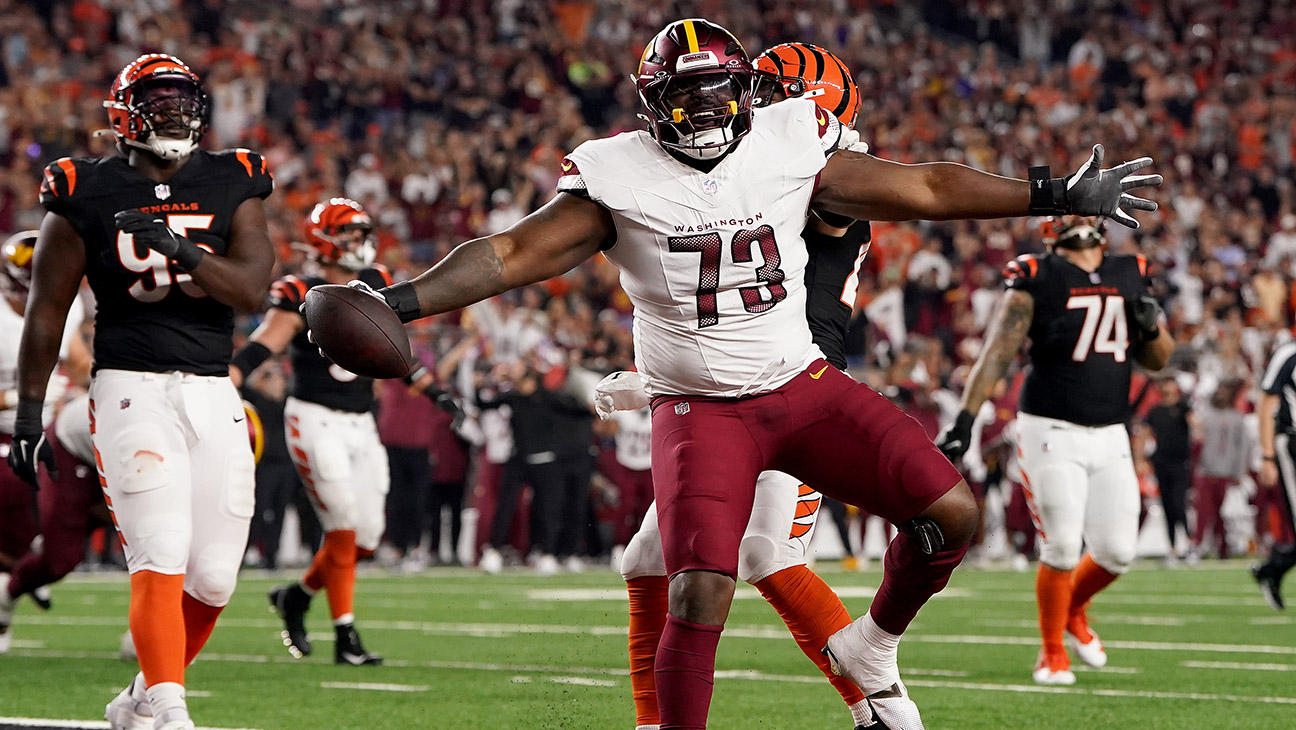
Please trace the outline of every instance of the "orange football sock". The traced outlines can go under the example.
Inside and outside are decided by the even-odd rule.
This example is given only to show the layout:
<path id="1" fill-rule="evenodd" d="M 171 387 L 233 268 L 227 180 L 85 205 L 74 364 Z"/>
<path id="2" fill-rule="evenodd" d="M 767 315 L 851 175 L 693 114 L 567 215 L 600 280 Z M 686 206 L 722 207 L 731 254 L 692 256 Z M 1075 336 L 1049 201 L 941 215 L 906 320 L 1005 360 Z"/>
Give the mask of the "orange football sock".
<path id="1" fill-rule="evenodd" d="M 303 583 L 312 590 L 317 590 L 316 582 L 327 592 L 331 616 L 335 622 L 353 614 L 355 573 L 357 551 L 354 530 L 337 530 L 326 533 L 320 550 L 316 555 Z"/>
<path id="2" fill-rule="evenodd" d="M 213 630 L 218 617 L 224 608 L 207 605 L 184 591 L 182 600 L 182 611 L 185 628 L 185 666 L 190 665 L 205 645 Z"/>
<path id="3" fill-rule="evenodd" d="M 851 623 L 851 618 L 838 596 L 820 577 L 803 564 L 779 571 L 754 584 L 767 601 L 774 607 L 786 624 L 803 652 L 826 676 L 849 706 L 865 699 L 864 695 L 851 681 L 832 672 L 827 657 L 821 652 L 829 637 Z"/>
<path id="4" fill-rule="evenodd" d="M 1081 641 L 1086 643 L 1092 639 L 1092 634 L 1089 630 L 1084 615 L 1092 598 L 1118 578 L 1118 574 L 1113 574 L 1097 564 L 1087 553 L 1073 572 L 1071 581 L 1072 593 L 1069 610 L 1069 629 Z M 1078 621 L 1071 621 L 1070 616 L 1078 617 Z"/>
<path id="5" fill-rule="evenodd" d="M 1044 650 L 1049 656 L 1066 655 L 1063 643 L 1063 632 L 1068 617 L 1071 600 L 1071 571 L 1058 570 L 1040 562 L 1037 574 L 1036 589 L 1040 627 Z"/>
<path id="6" fill-rule="evenodd" d="M 629 667 L 638 726 L 660 724 L 655 682 L 655 659 L 660 638 L 663 632 L 668 610 L 668 579 L 664 576 L 646 576 L 626 580 L 629 599 Z"/>
<path id="7" fill-rule="evenodd" d="M 131 587 L 129 617 L 129 625 L 146 687 L 162 683 L 184 684 L 185 650 L 185 622 L 182 610 L 184 575 L 167 575 L 151 571 L 139 571 L 130 576 Z"/>

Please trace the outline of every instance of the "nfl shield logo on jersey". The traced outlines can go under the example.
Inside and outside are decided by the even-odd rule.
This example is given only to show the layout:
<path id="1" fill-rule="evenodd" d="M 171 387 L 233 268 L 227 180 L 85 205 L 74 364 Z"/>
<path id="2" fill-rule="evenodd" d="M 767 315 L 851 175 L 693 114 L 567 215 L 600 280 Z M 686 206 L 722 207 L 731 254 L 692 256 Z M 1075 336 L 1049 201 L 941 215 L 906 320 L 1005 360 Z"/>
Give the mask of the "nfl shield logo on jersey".
<path id="1" fill-rule="evenodd" d="M 154 187 L 155 196 L 160 200 L 165 200 L 170 197 L 171 192 L 169 186 L 165 184 L 159 184 Z"/>
<path id="2" fill-rule="evenodd" d="M 718 184 L 716 180 L 707 177 L 703 182 L 702 185 L 703 192 L 708 195 L 715 195 L 718 191 Z"/>
<path id="3" fill-rule="evenodd" d="M 685 415 L 690 412 L 690 407 L 688 402 L 683 402 L 675 405 L 674 410 L 675 414 L 681 416 Z"/>

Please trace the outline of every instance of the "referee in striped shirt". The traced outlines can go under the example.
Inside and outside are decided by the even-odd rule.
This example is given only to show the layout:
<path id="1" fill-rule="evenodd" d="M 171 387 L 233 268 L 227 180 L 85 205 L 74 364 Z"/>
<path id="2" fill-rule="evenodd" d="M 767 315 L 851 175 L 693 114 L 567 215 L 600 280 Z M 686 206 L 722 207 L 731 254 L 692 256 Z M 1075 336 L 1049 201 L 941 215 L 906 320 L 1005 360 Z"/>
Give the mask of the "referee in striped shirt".
<path id="1" fill-rule="evenodd" d="M 1263 461 L 1260 473 L 1260 488 L 1279 487 L 1285 504 L 1289 531 L 1296 528 L 1296 419 L 1296 343 L 1288 343 L 1277 349 L 1269 363 L 1262 382 L 1263 395 L 1259 407 L 1261 448 Z M 1252 572 L 1267 600 L 1276 609 L 1284 609 L 1284 602 L 1280 591 L 1282 578 L 1296 563 L 1296 543 L 1275 544 L 1267 561 L 1252 568 Z"/>

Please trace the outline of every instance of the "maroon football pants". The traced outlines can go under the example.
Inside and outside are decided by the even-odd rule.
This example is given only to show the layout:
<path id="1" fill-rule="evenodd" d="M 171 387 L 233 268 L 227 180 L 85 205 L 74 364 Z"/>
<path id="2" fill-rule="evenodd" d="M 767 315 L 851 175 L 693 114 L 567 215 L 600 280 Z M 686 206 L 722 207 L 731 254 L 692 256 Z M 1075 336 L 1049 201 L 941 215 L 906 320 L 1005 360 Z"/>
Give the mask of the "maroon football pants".
<path id="1" fill-rule="evenodd" d="M 872 389 L 856 381 L 819 359 L 791 381 L 770 393 L 739 399 L 715 399 L 672 396 L 653 400 L 653 480 L 666 567 L 669 575 L 699 569 L 736 576 L 739 544 L 751 513 L 757 474 L 770 469 L 789 473 L 822 493 L 900 525 L 912 519 L 961 481 L 961 475 L 931 442 L 921 425 Z"/>
<path id="2" fill-rule="evenodd" d="M 18 596 L 62 579 L 83 560 L 87 537 L 95 528 L 112 525 L 94 466 L 82 463 L 58 442 L 52 427 L 46 433 L 53 452 L 59 479 L 53 479 L 46 468 L 39 471 L 40 490 L 37 496 L 40 507 L 40 531 L 42 538 L 40 550 L 26 552 L 12 569 L 8 589 L 11 596 Z"/>

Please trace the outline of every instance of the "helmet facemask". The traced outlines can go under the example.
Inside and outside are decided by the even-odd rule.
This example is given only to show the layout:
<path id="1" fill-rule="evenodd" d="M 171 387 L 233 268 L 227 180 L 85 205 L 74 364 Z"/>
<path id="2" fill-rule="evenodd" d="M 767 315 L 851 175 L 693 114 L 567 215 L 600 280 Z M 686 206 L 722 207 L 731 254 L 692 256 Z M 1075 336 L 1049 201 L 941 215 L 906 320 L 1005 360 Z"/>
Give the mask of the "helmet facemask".
<path id="1" fill-rule="evenodd" d="M 372 266 L 376 257 L 376 245 L 372 232 L 372 227 L 367 223 L 356 222 L 342 225 L 336 229 L 336 233 L 332 238 L 339 252 L 337 264 L 348 271 L 359 272 Z"/>
<path id="2" fill-rule="evenodd" d="M 158 75 L 143 79 L 119 92 L 116 99 L 105 102 L 105 106 L 127 112 L 132 133 L 121 137 L 125 144 L 150 151 L 164 160 L 178 160 L 192 153 L 197 147 L 206 126 L 207 98 L 198 83 L 188 77 L 177 75 Z"/>
<path id="3" fill-rule="evenodd" d="M 664 146 L 698 160 L 716 159 L 727 153 L 739 139 L 751 130 L 751 111 L 754 94 L 754 76 L 747 71 L 715 70 L 681 75 L 668 75 L 648 83 L 641 92 L 641 98 L 651 115 L 649 121 L 657 141 Z"/>

